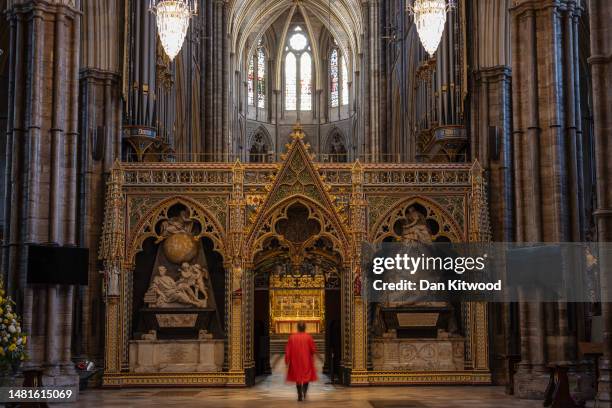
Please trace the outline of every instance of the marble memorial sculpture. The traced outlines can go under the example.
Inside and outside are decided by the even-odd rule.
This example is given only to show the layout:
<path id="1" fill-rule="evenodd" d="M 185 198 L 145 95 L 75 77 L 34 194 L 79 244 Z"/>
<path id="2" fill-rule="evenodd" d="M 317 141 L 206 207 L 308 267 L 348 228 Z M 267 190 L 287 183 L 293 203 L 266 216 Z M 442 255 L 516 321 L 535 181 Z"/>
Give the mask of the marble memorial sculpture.
<path id="1" fill-rule="evenodd" d="M 427 225 L 425 215 L 418 211 L 414 206 L 410 206 L 406 212 L 406 223 L 403 227 L 402 232 L 402 242 L 407 244 L 411 243 L 428 244 L 432 243 L 431 233 Z"/>
<path id="2" fill-rule="evenodd" d="M 197 264 L 191 265 L 187 263 L 183 263 L 179 269 L 180 275 L 176 281 L 167 274 L 167 268 L 163 265 L 158 267 L 158 275 L 154 277 L 145 295 L 145 302 L 151 307 L 165 308 L 166 307 L 189 307 L 206 308 L 208 301 L 208 293 L 204 281 L 208 275 L 206 271 L 201 265 Z"/>
<path id="3" fill-rule="evenodd" d="M 400 294 L 390 294 L 386 302 L 375 304 L 374 311 L 373 330 L 376 336 L 372 341 L 372 362 L 375 370 L 412 370 L 425 371 L 448 370 L 464 370 L 464 360 L 465 339 L 458 334 L 454 306 L 448 301 L 425 301 L 416 290 L 409 302 Z M 427 224 L 426 216 L 414 206 L 409 206 L 405 214 L 405 223 L 402 229 L 401 242 L 405 247 L 406 253 L 418 255 L 433 252 L 432 234 Z M 396 309 L 396 318 L 401 329 L 409 331 L 411 327 L 432 326 L 437 329 L 437 334 L 434 338 L 429 337 L 399 338 L 396 328 L 387 328 L 383 316 L 383 308 Z M 446 324 L 441 327 L 438 321 L 442 309 L 448 315 Z M 392 271 L 390 280 L 398 280 L 403 278 L 401 271 Z"/>
<path id="4" fill-rule="evenodd" d="M 180 264 L 191 261 L 197 255 L 198 251 L 197 240 L 193 237 L 194 221 L 188 217 L 187 211 L 183 210 L 176 216 L 170 218 L 162 222 L 160 226 L 160 231 L 158 243 L 162 241 L 162 250 L 167 260 L 175 264 Z"/>
<path id="5" fill-rule="evenodd" d="M 415 251 L 417 255 L 421 252 L 431 254 L 433 247 L 432 233 L 426 221 L 426 216 L 414 206 L 409 206 L 406 211 L 406 222 L 402 230 L 402 243 L 407 246 L 407 252 Z M 418 291 L 414 291 L 415 295 L 412 302 L 397 304 L 393 306 L 409 306 L 432 307 L 443 307 L 449 310 L 449 314 L 448 323 L 446 329 L 451 335 L 456 335 L 458 331 L 454 307 L 449 301 L 425 301 L 418 299 L 422 296 Z M 434 277 L 428 276 L 429 280 Z"/>

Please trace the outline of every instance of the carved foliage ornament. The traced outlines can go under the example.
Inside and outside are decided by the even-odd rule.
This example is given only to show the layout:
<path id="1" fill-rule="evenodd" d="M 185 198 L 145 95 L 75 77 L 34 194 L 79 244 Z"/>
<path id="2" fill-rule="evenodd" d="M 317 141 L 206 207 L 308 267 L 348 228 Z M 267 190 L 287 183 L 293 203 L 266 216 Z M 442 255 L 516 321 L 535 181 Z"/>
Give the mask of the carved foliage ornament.
<path id="1" fill-rule="evenodd" d="M 370 236 L 370 241 L 379 243 L 385 241 L 400 241 L 402 233 L 402 227 L 406 222 L 406 215 L 409 209 L 414 206 L 424 213 L 423 214 L 430 228 L 433 241 L 462 242 L 465 240 L 460 228 L 453 219 L 452 220 L 441 207 L 429 199 L 422 197 L 414 197 L 397 203 L 375 223 Z"/>
<path id="2" fill-rule="evenodd" d="M 296 255 L 300 253 L 300 249 L 315 241 L 319 237 L 325 237 L 331 241 L 344 260 L 348 259 L 349 243 L 339 216 L 329 195 L 330 186 L 326 185 L 313 165 L 312 160 L 308 151 L 309 146 L 303 142 L 304 134 L 300 125 L 296 125 L 292 134 L 293 141 L 288 147 L 288 151 L 284 158 L 284 162 L 272 184 L 267 186 L 269 193 L 266 201 L 255 210 L 257 214 L 247 241 L 247 249 L 246 258 L 252 262 L 257 252 L 261 252 L 267 240 L 274 237 L 283 236 L 282 230 L 284 224 L 283 220 L 290 220 L 287 211 L 297 203 L 306 209 L 308 222 L 304 226 L 310 228 L 311 234 L 309 238 L 300 243 L 292 242 L 288 235 L 283 238 L 289 248 L 293 248 Z M 312 223 L 318 223 L 318 227 Z"/>
<path id="3" fill-rule="evenodd" d="M 343 243 L 339 238 L 339 232 L 331 221 L 329 214 L 316 204 L 304 198 L 295 197 L 274 208 L 270 213 L 255 236 L 252 247 L 252 252 L 253 259 L 260 253 L 264 252 L 267 248 L 267 244 L 273 239 L 278 239 L 281 245 L 289 250 L 289 256 L 293 264 L 298 264 L 302 262 L 308 248 L 312 247 L 319 238 L 323 238 L 330 243 L 334 251 L 342 255 L 346 254 Z"/>

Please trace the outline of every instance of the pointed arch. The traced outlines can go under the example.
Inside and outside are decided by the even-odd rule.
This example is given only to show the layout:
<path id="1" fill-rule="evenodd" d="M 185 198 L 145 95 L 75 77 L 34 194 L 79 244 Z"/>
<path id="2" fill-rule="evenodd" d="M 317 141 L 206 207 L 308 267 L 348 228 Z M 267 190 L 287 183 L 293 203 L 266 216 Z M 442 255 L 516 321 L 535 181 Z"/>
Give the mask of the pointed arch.
<path id="1" fill-rule="evenodd" d="M 348 158 L 349 146 L 348 139 L 342 131 L 342 130 L 335 126 L 328 132 L 324 145 L 324 150 L 325 154 L 328 155 L 328 161 L 333 162 L 347 162 Z"/>
<path id="2" fill-rule="evenodd" d="M 268 158 L 269 152 L 274 151 L 274 146 L 271 135 L 263 125 L 261 125 L 252 131 L 248 138 L 247 144 L 248 148 L 249 162 L 267 162 Z"/>
<path id="3" fill-rule="evenodd" d="M 303 141 L 304 135 L 300 127 L 296 127 L 292 135 L 294 139 L 288 149 L 287 156 L 269 189 L 269 192 L 263 204 L 258 208 L 255 220 L 250 227 L 245 244 L 245 257 L 247 264 L 252 263 L 257 252 L 261 249 L 266 238 L 275 235 L 273 221 L 283 216 L 283 212 L 293 203 L 299 202 L 318 214 L 323 223 L 322 234 L 331 239 L 335 247 L 341 255 L 344 262 L 349 262 L 350 256 L 350 241 L 348 233 L 327 191 L 326 186 L 315 168 L 308 151 Z"/>
<path id="4" fill-rule="evenodd" d="M 296 204 L 300 204 L 307 208 L 309 213 L 309 219 L 315 219 L 321 223 L 321 229 L 319 233 L 311 237 L 300 246 L 298 250 L 305 248 L 318 238 L 326 238 L 333 244 L 333 248 L 340 256 L 343 262 L 348 262 L 349 258 L 349 240 L 342 228 L 342 224 L 337 222 L 334 212 L 320 203 L 307 196 L 297 194 L 277 203 L 268 209 L 258 222 L 254 223 L 248 235 L 246 252 L 247 256 L 246 260 L 247 264 L 254 262 L 258 254 L 264 250 L 264 245 L 267 240 L 280 236 L 276 228 L 276 224 L 281 220 L 287 219 L 287 210 Z"/>
<path id="5" fill-rule="evenodd" d="M 244 61 L 246 55 L 250 55 L 254 43 L 253 38 L 258 38 L 272 26 L 274 22 L 286 14 L 286 25 L 279 38 L 279 43 L 284 44 L 288 24 L 299 6 L 306 20 L 315 17 L 329 30 L 338 41 L 344 55 L 349 57 L 347 63 L 350 73 L 358 55 L 361 54 L 364 29 L 360 0 L 340 0 L 330 3 L 325 0 L 307 0 L 298 4 L 293 0 L 277 0 L 273 1 L 263 0 L 235 0 L 230 3 L 230 21 L 226 28 L 231 40 L 231 48 L 235 54 L 235 62 Z M 253 41 L 250 47 L 246 47 L 249 41 Z M 280 79 L 277 69 L 276 81 Z M 312 33 L 312 24 L 308 29 Z M 279 61 L 278 54 L 275 60 Z"/>
<path id="6" fill-rule="evenodd" d="M 213 243 L 213 249 L 225 257 L 225 229 L 219 221 L 207 210 L 205 206 L 189 196 L 176 195 L 162 200 L 152 206 L 138 222 L 135 228 L 130 231 L 126 241 L 126 261 L 131 264 L 135 264 L 135 257 L 138 252 L 142 251 L 142 246 L 145 240 L 149 238 L 161 238 L 156 229 L 156 225 L 162 220 L 167 219 L 169 210 L 176 205 L 181 205 L 187 208 L 189 218 L 199 223 L 201 227 L 201 232 L 195 237 L 198 239 L 202 237 L 210 238 Z"/>
<path id="7" fill-rule="evenodd" d="M 396 223 L 401 222 L 408 208 L 414 205 L 422 207 L 426 212 L 425 217 L 438 223 L 439 231 L 432 231 L 434 240 L 442 237 L 446 238 L 451 242 L 467 242 L 467 237 L 465 231 L 461 229 L 452 215 L 447 212 L 442 206 L 431 198 L 420 195 L 416 195 L 403 199 L 398 200 L 395 204 L 391 205 L 389 210 L 375 221 L 369 235 L 370 242 L 376 243 L 380 243 L 389 238 L 397 239 L 402 237 L 394 230 Z"/>

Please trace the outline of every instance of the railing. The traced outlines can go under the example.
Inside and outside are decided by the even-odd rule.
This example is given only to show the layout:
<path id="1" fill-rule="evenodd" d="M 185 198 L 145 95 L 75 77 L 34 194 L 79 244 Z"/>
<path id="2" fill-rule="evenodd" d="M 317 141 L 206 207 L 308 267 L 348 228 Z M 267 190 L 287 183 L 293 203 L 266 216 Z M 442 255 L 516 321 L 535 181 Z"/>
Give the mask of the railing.
<path id="1" fill-rule="evenodd" d="M 280 153 L 254 154 L 245 155 L 241 154 L 215 153 L 191 153 L 187 154 L 169 153 L 146 153 L 144 162 L 196 163 L 233 163 L 239 160 L 243 163 L 273 163 L 282 161 Z M 448 162 L 448 155 L 442 154 L 427 154 L 419 155 L 415 160 L 410 160 L 407 156 L 400 154 L 392 154 L 370 155 L 363 154 L 355 156 L 346 154 L 331 154 L 321 153 L 319 154 L 314 154 L 314 161 L 320 163 L 352 163 L 358 160 L 362 163 L 441 163 Z M 464 153 L 456 154 L 454 163 L 465 163 L 469 157 Z M 135 156 L 128 156 L 123 162 L 134 163 L 139 162 Z"/>
<path id="2" fill-rule="evenodd" d="M 364 185 L 413 185 L 417 186 L 430 185 L 461 185 L 470 186 L 470 172 L 468 167 L 462 168 L 442 168 L 438 169 L 434 168 L 396 169 L 369 169 L 364 172 Z"/>
<path id="3" fill-rule="evenodd" d="M 123 184 L 127 186 L 159 186 L 163 185 L 176 186 L 208 185 L 231 188 L 233 179 L 232 164 L 203 164 L 192 165 L 184 163 L 134 163 L 123 165 Z M 470 164 L 376 164 L 368 163 L 363 166 L 363 185 L 369 186 L 413 185 L 418 186 L 430 185 L 435 186 L 445 185 L 462 186 L 470 186 Z M 349 187 L 352 182 L 352 164 L 320 164 L 319 171 L 325 181 L 331 185 Z M 272 165 L 247 165 L 244 171 L 244 184 L 255 187 L 270 184 L 277 171 L 277 167 Z"/>
<path id="4" fill-rule="evenodd" d="M 123 185 L 151 186 L 170 185 L 210 185 L 231 186 L 233 174 L 230 169 L 192 169 L 172 168 L 167 166 L 164 168 L 124 168 L 123 175 Z"/>

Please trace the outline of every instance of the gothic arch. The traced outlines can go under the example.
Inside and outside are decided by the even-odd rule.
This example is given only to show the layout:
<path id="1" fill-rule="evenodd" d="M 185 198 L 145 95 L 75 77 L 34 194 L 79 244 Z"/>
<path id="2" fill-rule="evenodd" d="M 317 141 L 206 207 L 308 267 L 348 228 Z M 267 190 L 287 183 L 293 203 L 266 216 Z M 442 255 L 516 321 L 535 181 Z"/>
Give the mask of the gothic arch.
<path id="1" fill-rule="evenodd" d="M 214 250 L 225 256 L 225 230 L 215 217 L 200 203 L 191 197 L 181 196 L 172 196 L 157 203 L 150 209 L 145 214 L 130 233 L 126 242 L 127 250 L 125 259 L 128 264 L 134 265 L 136 254 L 142 250 L 142 245 L 147 238 L 160 238 L 156 228 L 157 223 L 167 218 L 169 209 L 178 204 L 186 207 L 189 213 L 189 218 L 199 223 L 201 227 L 200 234 L 196 235 L 196 239 L 206 237 L 212 240 Z"/>
<path id="2" fill-rule="evenodd" d="M 330 5 L 326 0 L 310 0 L 306 2 L 297 4 L 292 0 L 279 0 L 274 2 L 263 0 L 248 1 L 242 0 L 234 0 L 230 8 L 230 23 L 227 27 L 228 33 L 231 39 L 231 47 L 235 52 L 237 61 L 242 61 L 244 55 L 249 55 L 252 51 L 246 46 L 249 39 L 255 33 L 255 38 L 259 38 L 276 20 L 286 13 L 293 14 L 298 6 L 304 14 L 311 14 L 320 20 L 333 34 L 346 54 L 354 57 L 361 52 L 362 44 L 363 22 L 360 3 L 356 0 L 343 0 L 331 3 L 331 14 Z"/>
<path id="3" fill-rule="evenodd" d="M 350 244 L 344 229 L 332 212 L 323 205 L 308 197 L 301 195 L 295 195 L 277 203 L 267 210 L 259 220 L 252 225 L 246 241 L 245 252 L 245 260 L 247 264 L 253 264 L 257 254 L 261 253 L 267 240 L 280 235 L 276 228 L 277 222 L 284 219 L 288 219 L 287 210 L 292 206 L 296 204 L 300 204 L 307 208 L 309 213 L 308 220 L 315 220 L 320 223 L 320 232 L 307 239 L 298 249 L 302 249 L 306 247 L 319 237 L 324 237 L 333 243 L 333 248 L 341 256 L 342 262 L 347 263 L 350 257 Z"/>
<path id="4" fill-rule="evenodd" d="M 297 7 L 304 20 L 305 30 L 304 30 L 312 50 L 310 53 L 314 66 L 314 75 L 312 75 L 313 85 L 313 89 L 320 89 L 322 86 L 322 65 L 320 56 L 319 43 L 310 17 L 302 5 L 301 6 L 298 2 Z M 287 39 L 290 36 L 289 31 L 292 25 L 293 17 L 295 13 L 295 8 L 292 12 L 285 25 L 282 37 L 282 42 L 279 43 L 277 59 L 280 63 L 276 67 L 276 72 L 275 72 L 277 83 L 282 83 L 284 61 L 286 54 L 284 50 Z"/>
<path id="5" fill-rule="evenodd" d="M 265 162 L 268 154 L 268 152 L 276 150 L 272 141 L 272 137 L 266 128 L 262 124 L 252 131 L 247 140 L 247 151 L 249 162 Z M 251 155 L 252 154 L 261 155 L 259 156 L 255 156 L 255 161 Z"/>
<path id="6" fill-rule="evenodd" d="M 244 55 L 246 56 L 245 61 L 249 61 L 249 59 L 253 56 L 255 52 L 260 46 L 260 40 L 261 42 L 261 46 L 264 50 L 268 59 L 274 60 L 274 51 L 277 47 L 276 35 L 274 31 L 274 27 L 272 26 L 268 28 L 270 29 L 263 32 L 259 32 L 252 36 L 252 42 L 250 42 L 247 51 Z"/>
<path id="7" fill-rule="evenodd" d="M 328 161 L 335 162 L 346 162 L 348 159 L 348 153 L 350 149 L 348 138 L 344 134 L 338 127 L 334 126 L 328 133 L 324 145 L 324 150 L 325 154 L 329 155 Z"/>
<path id="8" fill-rule="evenodd" d="M 451 215 L 432 199 L 422 196 L 412 196 L 397 202 L 375 222 L 373 227 L 369 234 L 369 241 L 375 243 L 380 243 L 387 238 L 401 238 L 394 229 L 397 222 L 402 220 L 405 216 L 406 210 L 411 206 L 415 204 L 427 210 L 425 215 L 427 220 L 435 221 L 439 227 L 438 231 L 432 231 L 433 240 L 446 238 L 449 242 L 466 242 L 467 238 Z"/>

